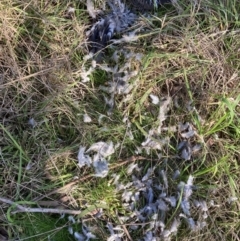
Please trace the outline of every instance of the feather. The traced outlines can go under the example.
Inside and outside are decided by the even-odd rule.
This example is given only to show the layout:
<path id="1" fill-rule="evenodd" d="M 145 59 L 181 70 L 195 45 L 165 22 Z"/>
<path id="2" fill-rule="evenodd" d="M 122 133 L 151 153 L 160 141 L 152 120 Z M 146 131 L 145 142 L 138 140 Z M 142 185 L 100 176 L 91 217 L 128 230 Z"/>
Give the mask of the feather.
<path id="1" fill-rule="evenodd" d="M 145 10 L 147 11 L 152 10 L 163 4 L 171 2 L 171 0 L 130 0 L 126 1 L 127 6 L 119 0 L 109 0 L 107 2 L 110 8 L 110 11 L 92 26 L 92 27 L 87 33 L 89 48 L 90 52 L 94 54 L 98 53 L 101 50 L 105 48 L 114 35 L 125 31 L 137 20 L 138 16 L 134 13 L 136 9 L 141 11 Z M 93 9 L 92 2 L 88 0 L 88 10 L 90 15 L 94 18 L 97 16 L 93 13 Z M 137 39 L 136 35 L 134 39 Z M 126 34 L 125 39 L 126 39 Z"/>

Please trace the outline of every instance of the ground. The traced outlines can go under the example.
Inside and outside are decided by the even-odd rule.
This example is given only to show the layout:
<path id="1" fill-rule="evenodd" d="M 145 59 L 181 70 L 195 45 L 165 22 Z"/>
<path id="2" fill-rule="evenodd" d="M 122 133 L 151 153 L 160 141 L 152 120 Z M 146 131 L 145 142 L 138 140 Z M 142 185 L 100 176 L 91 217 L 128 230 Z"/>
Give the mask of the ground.
<path id="1" fill-rule="evenodd" d="M 114 37 L 119 42 L 111 42 L 97 62 L 88 55 L 86 32 L 94 21 L 89 15 L 85 1 L 45 1 L 41 0 L 21 1 L 2 0 L 0 4 L 0 152 L 0 240 L 121 240 L 156 240 L 240 240 L 239 202 L 240 151 L 240 63 L 240 23 L 239 19 L 240 5 L 237 0 L 228 1 L 222 0 L 181 1 L 161 8 L 147 18 L 143 15 L 130 31 L 136 30 L 136 38 L 122 38 L 121 34 Z M 102 6 L 102 1 L 95 1 L 95 8 Z"/>

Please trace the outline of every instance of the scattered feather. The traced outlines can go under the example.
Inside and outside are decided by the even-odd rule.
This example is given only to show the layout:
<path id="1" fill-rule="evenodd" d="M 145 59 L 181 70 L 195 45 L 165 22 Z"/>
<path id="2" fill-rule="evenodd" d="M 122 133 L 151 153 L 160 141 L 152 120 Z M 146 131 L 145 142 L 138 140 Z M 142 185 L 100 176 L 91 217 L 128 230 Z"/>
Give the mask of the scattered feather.
<path id="1" fill-rule="evenodd" d="M 167 98 L 163 98 L 160 102 L 160 107 L 159 112 L 158 119 L 160 123 L 160 126 L 162 126 L 162 123 L 165 119 L 166 121 L 167 116 L 166 115 L 169 110 L 170 107 L 169 107 L 172 101 L 171 97 L 165 97 Z"/>
<path id="2" fill-rule="evenodd" d="M 159 199 L 158 201 L 157 199 L 158 208 L 159 210 L 164 211 L 165 211 L 165 212 L 169 210 L 169 209 L 165 201 L 161 199 Z"/>
<path id="3" fill-rule="evenodd" d="M 168 144 L 169 143 L 169 139 L 168 137 L 160 139 L 155 137 L 154 132 L 154 130 L 151 130 L 146 138 L 144 142 L 142 142 L 142 145 L 144 149 L 148 152 L 152 149 L 157 150 L 162 150 L 162 147 Z"/>
<path id="4" fill-rule="evenodd" d="M 196 107 L 192 106 L 193 102 L 192 101 L 188 101 L 186 104 L 186 107 L 189 112 L 192 112 L 195 108 Z"/>
<path id="5" fill-rule="evenodd" d="M 126 133 L 126 134 L 129 138 L 130 140 L 134 140 L 134 138 L 133 134 L 131 130 L 128 130 Z"/>
<path id="6" fill-rule="evenodd" d="M 111 57 L 114 62 L 117 63 L 119 62 L 120 55 L 119 51 L 115 51 L 112 56 L 113 57 Z"/>
<path id="7" fill-rule="evenodd" d="M 182 141 L 178 144 L 177 149 L 181 151 L 187 144 L 187 141 Z"/>
<path id="8" fill-rule="evenodd" d="M 130 225 L 131 230 L 135 230 L 134 231 L 139 229 L 139 226 L 137 225 Z"/>
<path id="9" fill-rule="evenodd" d="M 85 152 L 86 147 L 84 147 L 80 146 L 77 158 L 78 158 L 78 164 L 80 167 L 80 168 L 86 165 L 87 165 L 89 168 L 92 162 L 92 160 L 90 156 L 84 154 Z"/>
<path id="10" fill-rule="evenodd" d="M 111 41 L 115 44 L 118 44 L 128 42 L 126 43 L 137 41 L 139 38 L 139 36 L 137 36 L 135 31 L 131 31 L 133 32 L 129 32 L 128 34 L 123 34 L 121 39 L 113 40 Z"/>
<path id="11" fill-rule="evenodd" d="M 113 68 L 114 67 L 109 67 L 109 66 L 105 64 L 101 64 L 100 66 L 99 64 L 99 68 L 103 70 L 108 73 L 116 73 L 117 71 L 118 66 L 117 65 Z"/>
<path id="12" fill-rule="evenodd" d="M 27 170 L 25 171 L 28 171 L 32 169 L 33 165 L 34 164 L 30 161 L 29 161 L 25 169 Z"/>
<path id="13" fill-rule="evenodd" d="M 201 209 L 201 211 L 206 212 L 208 211 L 208 209 L 206 201 L 200 200 L 194 200 L 194 202 L 193 202 L 196 207 Z"/>
<path id="14" fill-rule="evenodd" d="M 82 225 L 82 233 L 76 232 L 74 232 L 74 237 L 75 237 L 77 241 L 88 241 L 92 239 L 96 239 L 96 236 L 90 232 L 88 227 L 83 224 Z"/>
<path id="15" fill-rule="evenodd" d="M 184 186 L 184 197 L 187 201 L 192 194 L 193 192 L 193 180 L 194 178 L 191 174 L 188 178 L 187 184 Z"/>
<path id="16" fill-rule="evenodd" d="M 176 180 L 180 175 L 180 171 L 178 170 L 176 170 L 173 175 L 173 180 Z"/>
<path id="17" fill-rule="evenodd" d="M 109 170 L 107 161 L 98 154 L 96 154 L 94 155 L 93 166 L 95 170 L 95 175 L 96 177 L 100 177 L 103 178 L 107 176 Z"/>
<path id="18" fill-rule="evenodd" d="M 72 236 L 74 233 L 73 228 L 70 226 L 68 227 L 68 231 Z"/>
<path id="19" fill-rule="evenodd" d="M 68 218 L 69 222 L 73 224 L 77 223 L 76 222 L 75 218 L 71 215 L 69 215 Z"/>
<path id="20" fill-rule="evenodd" d="M 103 118 L 107 117 L 106 116 L 102 114 L 100 114 L 98 118 L 98 123 L 101 124 L 102 124 L 103 120 L 102 122 Z"/>
<path id="21" fill-rule="evenodd" d="M 188 139 L 194 136 L 195 136 L 196 132 L 194 130 L 190 130 L 190 131 L 179 134 L 184 138 Z"/>
<path id="22" fill-rule="evenodd" d="M 153 189 L 150 187 L 149 187 L 146 192 L 146 195 L 147 203 L 150 204 L 153 202 L 154 194 L 153 193 Z"/>
<path id="23" fill-rule="evenodd" d="M 87 10 L 90 16 L 94 19 L 96 18 L 96 10 L 94 9 L 94 5 L 92 0 L 87 0 Z"/>
<path id="24" fill-rule="evenodd" d="M 185 215 L 186 214 L 188 216 L 190 216 L 190 205 L 189 201 L 185 200 L 182 200 L 181 203 L 181 207 Z"/>
<path id="25" fill-rule="evenodd" d="M 152 168 L 148 168 L 147 172 L 142 179 L 142 183 L 143 182 L 149 179 L 151 175 L 152 176 L 154 172 L 155 167 L 154 169 L 154 167 Z"/>
<path id="26" fill-rule="evenodd" d="M 177 149 L 180 151 L 181 155 L 180 155 L 182 159 L 186 160 L 190 160 L 192 155 L 192 149 L 190 143 L 187 141 L 183 141 L 179 143 Z"/>
<path id="27" fill-rule="evenodd" d="M 111 95 L 110 99 L 109 97 L 108 99 L 105 95 L 104 98 L 105 102 L 109 109 L 108 111 L 108 115 L 111 115 L 112 112 L 114 107 L 114 95 Z"/>
<path id="28" fill-rule="evenodd" d="M 90 240 L 91 239 L 96 239 L 96 236 L 90 232 L 88 227 L 83 224 L 82 227 L 83 234 L 86 236 L 86 241 Z"/>
<path id="29" fill-rule="evenodd" d="M 92 144 L 88 150 L 85 152 L 88 153 L 91 151 L 97 152 L 100 156 L 105 157 L 107 157 L 113 154 L 115 151 L 113 144 L 113 143 L 111 140 L 109 143 L 103 142 L 99 142 Z"/>
<path id="30" fill-rule="evenodd" d="M 126 202 L 130 202 L 131 200 L 131 198 L 133 194 L 133 192 L 131 191 L 124 190 L 124 191 L 122 195 L 122 201 Z"/>
<path id="31" fill-rule="evenodd" d="M 156 237 L 154 237 L 152 232 L 150 231 L 146 233 L 144 237 L 144 241 L 157 241 Z"/>
<path id="32" fill-rule="evenodd" d="M 92 122 L 92 121 L 91 117 L 87 114 L 84 114 L 84 121 L 83 119 L 84 123 L 88 123 Z"/>
<path id="33" fill-rule="evenodd" d="M 75 8 L 71 7 L 70 6 L 67 10 L 67 14 L 70 15 L 74 14 L 75 12 Z"/>
<path id="34" fill-rule="evenodd" d="M 142 153 L 143 149 L 142 147 L 136 147 L 135 153 L 138 155 Z"/>
<path id="35" fill-rule="evenodd" d="M 192 153 L 194 153 L 199 152 L 202 148 L 201 144 L 197 144 L 193 146 L 192 149 Z"/>
<path id="36" fill-rule="evenodd" d="M 86 241 L 87 240 L 85 236 L 82 234 L 78 232 L 74 232 L 74 236 L 77 241 Z"/>
<path id="37" fill-rule="evenodd" d="M 93 58 L 93 53 L 90 52 L 90 53 L 84 56 L 83 59 L 85 63 L 86 61 Z"/>
<path id="38" fill-rule="evenodd" d="M 108 237 L 107 241 L 122 241 L 121 237 L 122 238 L 124 234 L 124 233 L 122 229 L 118 227 L 114 228 L 112 224 L 113 223 L 109 223 L 106 225 L 111 235 L 112 236 Z M 119 233 L 116 233 L 117 232 Z"/>
<path id="39" fill-rule="evenodd" d="M 172 233 L 177 233 L 178 228 L 180 224 L 180 220 L 175 218 L 171 226 L 170 231 Z"/>
<path id="40" fill-rule="evenodd" d="M 163 199 L 171 205 L 171 207 L 176 207 L 177 203 L 177 200 L 175 196 L 169 196 L 171 197 L 166 197 Z"/>
<path id="41" fill-rule="evenodd" d="M 190 150 L 189 146 L 185 146 L 187 147 L 183 149 L 181 153 L 181 158 L 187 161 L 187 160 L 191 160 L 191 148 Z"/>
<path id="42" fill-rule="evenodd" d="M 214 200 L 210 200 L 209 204 L 211 207 L 215 207 L 220 208 L 221 206 L 222 205 L 216 204 L 215 204 Z"/>
<path id="43" fill-rule="evenodd" d="M 128 166 L 127 173 L 128 175 L 132 174 L 133 171 L 136 167 L 138 170 L 138 164 L 136 163 L 132 163 Z"/>
<path id="44" fill-rule="evenodd" d="M 164 230 L 161 235 L 164 240 L 165 240 L 170 237 L 171 233 L 171 231 L 169 230 Z"/>
<path id="45" fill-rule="evenodd" d="M 194 218 L 189 217 L 191 218 L 186 217 L 184 214 L 180 214 L 180 217 L 183 217 L 187 223 L 190 230 L 195 232 L 203 229 L 207 224 L 206 222 L 200 222 L 198 221 L 196 222 L 192 219 Z"/>
<path id="46" fill-rule="evenodd" d="M 178 124 L 178 128 L 179 132 L 181 132 L 186 131 L 189 127 L 190 126 L 189 122 L 184 123 L 186 124 L 180 123 Z"/>
<path id="47" fill-rule="evenodd" d="M 153 149 L 157 150 L 161 150 L 162 148 L 162 144 L 161 144 L 159 140 L 159 142 L 154 140 L 150 137 L 145 138 L 147 139 L 142 143 L 142 146 L 147 150 Z"/>
<path id="48" fill-rule="evenodd" d="M 177 97 L 176 95 L 173 101 L 174 105 L 178 110 L 180 108 L 179 99 L 178 95 Z"/>
<path id="49" fill-rule="evenodd" d="M 135 54 L 135 59 L 140 62 L 141 60 L 142 62 L 143 54 L 142 53 L 139 53 Z"/>
<path id="50" fill-rule="evenodd" d="M 107 227 L 111 235 L 114 234 L 113 226 L 112 223 L 107 223 L 106 227 Z"/>
<path id="51" fill-rule="evenodd" d="M 86 72 L 85 68 L 83 68 L 81 73 L 80 74 L 80 75 L 82 79 L 82 81 L 83 83 L 91 81 L 90 80 L 90 79 L 89 75 L 93 72 L 94 68 L 90 67 Z"/>
<path id="52" fill-rule="evenodd" d="M 164 186 L 165 189 L 168 190 L 168 180 L 166 174 L 164 170 L 162 170 L 160 171 L 160 175 L 161 175 L 163 180 Z"/>
<path id="53" fill-rule="evenodd" d="M 108 237 L 107 241 L 122 241 L 122 236 L 125 234 L 123 233 L 119 234 L 114 234 L 109 237 Z"/>
<path id="54" fill-rule="evenodd" d="M 155 95 L 151 94 L 149 95 L 152 101 L 152 103 L 156 105 L 159 104 L 160 100 L 158 99 L 160 98 Z"/>
<path id="55" fill-rule="evenodd" d="M 196 230 L 196 225 L 194 220 L 192 219 L 194 218 L 187 218 L 187 221 L 190 229 L 194 231 Z"/>
<path id="56" fill-rule="evenodd" d="M 28 122 L 29 125 L 33 128 L 37 126 L 37 123 L 34 118 L 30 118 Z"/>
<path id="57" fill-rule="evenodd" d="M 147 231 L 142 240 L 149 241 L 159 240 L 159 230 L 167 240 L 171 235 L 177 232 L 181 219 L 178 213 L 169 229 L 165 229 L 165 225 L 161 220 L 165 220 L 170 209 L 173 214 L 179 200 L 180 193 L 170 193 L 166 171 L 162 170 L 158 172 L 159 176 L 155 179 L 156 175 L 155 167 L 148 169 L 146 173 L 142 176 L 136 163 L 131 163 L 127 170 L 127 174 L 132 176 L 132 182 L 120 182 L 121 176 L 115 175 L 111 181 L 116 187 L 117 192 L 121 193 L 122 197 L 123 205 L 127 210 L 132 212 L 130 217 L 124 217 L 124 223 L 128 220 L 132 220 L 147 223 L 142 226 Z M 81 76 L 83 82 L 89 81 L 92 72 L 96 67 L 103 70 L 107 73 L 106 85 L 99 87 L 104 93 L 105 103 L 109 108 L 108 113 L 112 113 L 115 103 L 115 98 L 122 94 L 122 104 L 132 99 L 131 92 L 138 84 L 137 71 L 131 71 L 131 60 L 134 58 L 140 62 L 143 56 L 123 49 L 119 51 L 115 51 L 111 59 L 114 64 L 109 66 L 95 63 L 97 61 L 92 61 L 91 67 L 86 71 L 83 70 Z M 147 152 L 154 148 L 161 158 L 161 148 L 169 143 L 169 138 L 162 138 L 161 133 L 163 131 L 179 132 L 179 136 L 186 139 L 178 144 L 179 156 L 185 160 L 190 160 L 193 152 L 198 151 L 198 147 L 191 147 L 192 140 L 188 140 L 196 135 L 190 123 L 180 124 L 177 126 L 163 126 L 163 122 L 168 118 L 167 114 L 170 108 L 172 101 L 170 97 L 159 99 L 156 95 L 150 94 L 152 104 L 159 105 L 158 122 L 158 126 L 154 129 L 150 129 L 141 147 L 137 147 L 135 152 L 139 154 L 144 150 Z M 79 154 L 82 166 L 92 164 L 92 159 L 86 153 L 93 156 L 93 166 L 95 170 L 95 176 L 104 177 L 108 174 L 109 167 L 106 158 L 113 154 L 116 148 L 112 142 L 108 143 L 100 141 L 92 145 L 85 153 L 85 146 Z M 120 0 L 108 1 L 112 12 L 109 16 L 113 17 L 114 21 L 109 17 L 100 19 L 94 27 L 100 27 L 100 33 L 106 34 L 107 40 L 114 36 L 115 33 L 121 33 L 123 25 L 128 26 L 131 21 L 118 16 L 124 12 L 125 16 L 134 18 L 137 15 L 131 15 Z M 193 178 L 191 175 L 186 183 L 181 182 L 178 186 L 182 191 L 181 207 L 183 211 L 183 215 L 192 230 L 205 224 L 196 222 L 190 217 L 192 204 L 190 197 L 193 191 Z M 108 224 L 110 235 L 107 241 L 121 241 L 126 239 L 126 234 L 121 228 Z M 136 41 L 139 37 L 133 32 L 122 36 L 122 38 L 111 43 L 116 43 L 128 41 Z M 96 17 L 92 1 L 88 1 L 88 9 L 89 13 L 93 18 Z M 87 229 L 83 228 L 82 240 L 87 240 L 92 238 Z M 133 140 L 133 135 L 130 126 L 125 135 Z M 176 170 L 173 176 L 174 180 L 180 176 L 180 171 Z M 126 115 L 123 121 L 127 125 L 129 121 Z M 102 115 L 99 119 L 99 123 L 103 124 Z M 85 60 L 90 59 L 92 54 L 84 58 Z M 89 37 L 94 32 L 92 28 L 89 33 Z M 145 203 L 141 201 L 143 196 L 145 199 Z M 198 206 L 205 210 L 199 203 Z M 132 225 L 138 227 L 137 225 Z"/>
<path id="58" fill-rule="evenodd" d="M 97 62 L 94 60 L 93 59 L 91 63 L 93 68 L 94 70 L 97 66 Z"/>
<path id="59" fill-rule="evenodd" d="M 238 200 L 238 198 L 236 197 L 231 197 L 227 199 L 227 202 L 230 204 Z"/>
<path id="60" fill-rule="evenodd" d="M 177 127 L 175 126 L 170 126 L 166 127 L 162 127 L 161 130 L 163 131 L 176 132 L 177 131 Z"/>

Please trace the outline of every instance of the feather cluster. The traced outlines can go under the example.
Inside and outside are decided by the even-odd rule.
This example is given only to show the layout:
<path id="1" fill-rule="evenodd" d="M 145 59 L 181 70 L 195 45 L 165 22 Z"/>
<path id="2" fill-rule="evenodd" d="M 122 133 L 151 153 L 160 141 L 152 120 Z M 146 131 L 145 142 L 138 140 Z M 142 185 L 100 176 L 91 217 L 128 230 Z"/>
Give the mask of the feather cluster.
<path id="1" fill-rule="evenodd" d="M 168 0 L 130 0 L 126 1 L 126 4 L 122 3 L 121 0 L 108 0 L 107 2 L 111 10 L 107 12 L 100 18 L 100 20 L 95 23 L 87 33 L 90 52 L 94 53 L 94 54 L 106 47 L 109 42 L 115 34 L 118 34 L 128 30 L 129 26 L 133 25 L 138 18 L 136 10 L 147 11 L 155 9 L 162 4 L 171 2 Z M 88 9 L 90 16 L 96 18 L 96 11 L 94 11 L 93 6 L 90 0 L 88 0 Z"/>

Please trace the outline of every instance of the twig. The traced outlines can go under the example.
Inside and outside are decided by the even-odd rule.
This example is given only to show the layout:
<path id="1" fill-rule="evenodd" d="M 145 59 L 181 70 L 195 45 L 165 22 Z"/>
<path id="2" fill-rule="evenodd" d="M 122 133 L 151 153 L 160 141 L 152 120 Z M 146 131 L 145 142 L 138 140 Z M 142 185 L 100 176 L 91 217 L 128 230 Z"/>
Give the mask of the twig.
<path id="1" fill-rule="evenodd" d="M 22 212 L 35 213 L 51 213 L 64 214 L 77 215 L 82 214 L 82 211 L 78 210 L 61 209 L 53 208 L 34 208 L 26 207 L 15 202 L 9 199 L 2 197 L 0 197 L 0 202 L 2 202 L 11 205 L 15 208 L 17 209 L 17 210 L 10 212 L 14 214 Z M 91 174 L 81 178 L 73 181 L 69 183 L 63 187 L 56 189 L 48 194 L 47 196 L 51 195 L 52 194 L 62 192 L 67 190 L 65 189 L 71 189 L 74 184 L 76 184 L 81 181 L 88 179 L 94 176 Z M 141 156 L 133 156 L 124 160 L 119 160 L 116 164 L 111 166 L 110 169 L 112 170 L 119 167 L 131 162 L 133 162 L 141 160 L 148 160 L 148 159 Z M 133 240 L 132 239 L 125 225 L 121 223 L 121 220 L 119 220 L 129 240 Z M 160 161 L 158 160 L 152 160 L 151 158 L 151 161 Z M 137 225 L 141 225 L 143 224 L 139 224 Z"/>
<path id="2" fill-rule="evenodd" d="M 59 209 L 47 208 L 32 208 L 23 206 L 16 203 L 11 200 L 6 198 L 0 197 L 0 202 L 6 203 L 12 205 L 17 208 L 17 210 L 12 212 L 13 213 L 25 212 L 32 213 L 50 213 L 65 214 L 78 215 L 82 213 L 82 211 L 78 210 Z"/>

